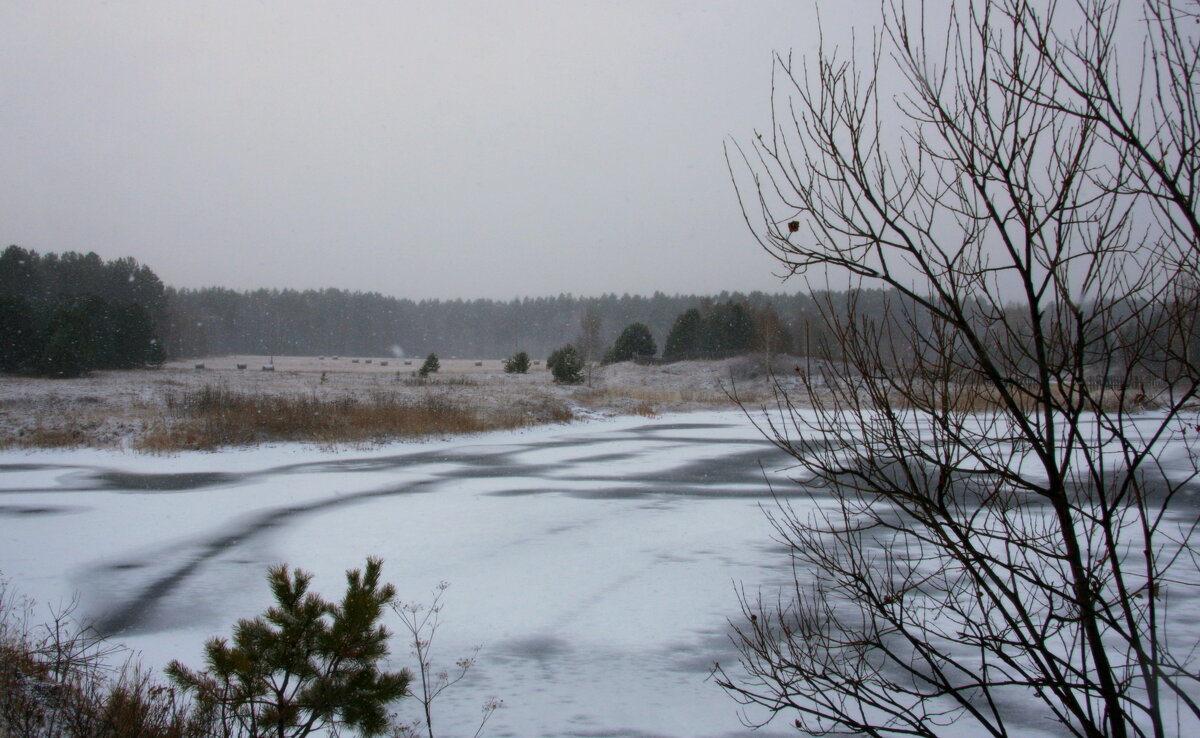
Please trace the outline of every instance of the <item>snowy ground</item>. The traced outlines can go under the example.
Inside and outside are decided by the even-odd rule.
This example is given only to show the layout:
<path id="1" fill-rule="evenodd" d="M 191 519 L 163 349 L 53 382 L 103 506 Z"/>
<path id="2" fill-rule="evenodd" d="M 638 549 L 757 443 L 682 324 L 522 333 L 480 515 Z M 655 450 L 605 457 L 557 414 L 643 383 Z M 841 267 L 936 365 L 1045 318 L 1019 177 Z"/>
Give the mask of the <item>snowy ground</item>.
<path id="1" fill-rule="evenodd" d="M 505 700 L 486 731 L 493 736 L 723 736 L 743 734 L 735 704 L 705 678 L 714 660 L 732 661 L 725 619 L 736 612 L 735 584 L 772 587 L 788 579 L 787 557 L 774 543 L 759 505 L 771 503 L 764 474 L 781 477 L 786 462 L 737 411 L 602 420 L 460 439 L 337 453 L 291 445 L 158 457 L 99 450 L 0 452 L 0 570 L 23 593 L 53 605 L 79 594 L 82 612 L 157 667 L 174 658 L 199 666 L 203 641 L 268 606 L 264 569 L 282 560 L 316 573 L 316 589 L 336 597 L 345 571 L 372 555 L 385 559 L 385 575 L 407 600 L 427 600 L 439 581 L 450 581 L 434 659 L 448 665 L 481 644 L 478 667 L 438 708 L 440 735 L 471 735 L 483 700 L 495 697 Z M 396 642 L 396 666 L 412 662 L 407 647 Z"/>
<path id="2" fill-rule="evenodd" d="M 536 422 L 560 418 L 566 409 L 586 418 L 636 413 L 644 414 L 731 407 L 728 390 L 736 388 L 740 397 L 754 404 L 770 397 L 769 377 L 762 357 L 741 357 L 720 361 L 689 361 L 653 367 L 624 363 L 594 369 L 583 386 L 556 386 L 542 362 L 525 375 L 504 374 L 501 362 L 443 358 L 441 370 L 428 386 L 413 386 L 412 377 L 423 361 L 419 359 L 329 357 L 231 356 L 169 363 L 162 369 L 94 372 L 88 377 L 66 380 L 0 375 L 0 448 L 67 445 L 120 449 L 136 448 L 138 439 L 174 418 L 173 401 L 203 387 L 219 387 L 257 396 L 304 396 L 331 402 L 349 398 L 365 399 L 382 394 L 405 399 L 436 395 L 466 406 L 483 415 L 502 416 L 515 412 Z M 777 356 L 773 365 L 785 382 L 797 384 L 800 360 Z M 274 366 L 274 371 L 262 372 L 263 365 Z"/>

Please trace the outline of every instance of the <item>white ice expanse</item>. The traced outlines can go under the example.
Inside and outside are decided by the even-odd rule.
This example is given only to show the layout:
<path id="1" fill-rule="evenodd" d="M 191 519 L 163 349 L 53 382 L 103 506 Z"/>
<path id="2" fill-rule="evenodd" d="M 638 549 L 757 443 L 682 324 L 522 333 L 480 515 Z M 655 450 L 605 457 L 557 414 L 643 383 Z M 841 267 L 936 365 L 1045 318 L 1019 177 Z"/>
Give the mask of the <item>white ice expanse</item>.
<path id="1" fill-rule="evenodd" d="M 446 665 L 482 645 L 476 670 L 438 705 L 435 725 L 443 736 L 472 735 L 484 699 L 505 700 L 486 731 L 492 736 L 723 736 L 743 733 L 737 705 L 705 678 L 714 660 L 733 661 L 725 619 L 738 613 L 734 585 L 772 590 L 789 576 L 786 555 L 774 544 L 760 505 L 772 503 L 764 474 L 781 477 L 787 462 L 739 412 L 722 412 L 606 421 L 362 450 L 324 451 L 296 445 L 158 457 L 89 450 L 0 452 L 0 569 L 14 588 L 49 607 L 80 596 L 80 610 L 159 668 L 172 658 L 200 666 L 203 642 L 270 605 L 264 574 L 269 565 L 283 561 L 315 573 L 314 588 L 331 598 L 341 594 L 344 571 L 375 555 L 385 559 L 384 574 L 406 600 L 427 601 L 440 580 L 451 582 L 433 659 Z M 412 664 L 408 647 L 394 640 L 394 667 Z"/>
<path id="2" fill-rule="evenodd" d="M 344 571 L 378 555 L 404 600 L 428 602 L 439 581 L 450 582 L 433 661 L 447 666 L 482 646 L 473 674 L 438 703 L 435 715 L 438 736 L 473 735 L 483 701 L 504 699 L 485 734 L 495 736 L 620 736 L 631 738 L 750 735 L 740 724 L 737 705 L 706 679 L 714 661 L 734 662 L 726 620 L 739 614 L 735 586 L 770 595 L 791 581 L 789 561 L 760 508 L 773 505 L 770 486 L 800 513 L 814 503 L 790 477 L 790 464 L 740 412 L 707 412 L 646 418 L 627 418 L 337 452 L 292 444 L 210 453 L 149 456 L 90 450 L 0 452 L 0 572 L 17 591 L 42 603 L 42 614 L 78 596 L 81 612 L 157 668 L 174 658 L 199 667 L 206 638 L 229 634 L 236 619 L 261 613 L 271 602 L 264 578 L 266 567 L 283 561 L 315 573 L 315 589 L 334 599 L 342 592 Z M 1191 479 L 1196 441 L 1180 426 L 1155 443 L 1162 472 L 1172 479 Z M 1175 639 L 1200 640 L 1200 623 L 1183 587 L 1169 622 Z M 1057 734 L 1032 706 L 1024 734 Z M 409 647 L 396 637 L 392 667 L 412 665 Z M 1186 488 L 1181 513 L 1188 519 L 1200 489 Z M 790 735 L 787 716 L 758 736 Z M 1149 432 L 1159 420 L 1152 414 L 1131 421 Z M 415 716 L 415 704 L 400 705 L 401 715 Z M 950 725 L 947 735 L 970 735 Z"/>

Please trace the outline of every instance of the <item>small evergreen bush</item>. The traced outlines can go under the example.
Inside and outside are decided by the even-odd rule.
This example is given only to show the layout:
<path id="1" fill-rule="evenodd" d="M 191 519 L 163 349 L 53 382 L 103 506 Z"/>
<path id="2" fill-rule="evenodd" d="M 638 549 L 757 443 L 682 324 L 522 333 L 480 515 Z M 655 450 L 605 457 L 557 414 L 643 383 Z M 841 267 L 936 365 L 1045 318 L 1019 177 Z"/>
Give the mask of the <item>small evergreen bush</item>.
<path id="1" fill-rule="evenodd" d="M 435 353 L 430 353 L 425 360 L 418 372 L 421 377 L 427 377 L 429 374 L 438 372 L 440 368 L 440 361 Z"/>
<path id="2" fill-rule="evenodd" d="M 523 374 L 527 373 L 530 367 L 530 358 L 526 352 L 522 351 L 509 358 L 504 360 L 504 372 L 509 373 Z"/>
<path id="3" fill-rule="evenodd" d="M 313 576 L 299 569 L 291 573 L 285 564 L 271 568 L 268 577 L 276 604 L 254 620 L 239 620 L 231 641 L 214 637 L 205 646 L 207 667 L 197 672 L 173 660 L 165 671 L 169 678 L 196 700 L 199 710 L 217 723 L 218 735 L 274 735 L 298 738 L 315 732 L 351 728 L 365 735 L 380 735 L 390 726 L 389 704 L 405 695 L 412 675 L 406 670 L 391 673 L 380 669 L 389 654 L 387 643 L 391 633 L 379 623 L 385 608 L 396 598 L 393 586 L 380 583 L 381 560 L 368 557 L 365 571 L 347 570 L 347 588 L 341 603 L 328 601 L 307 590 Z"/>
<path id="4" fill-rule="evenodd" d="M 562 384 L 580 384 L 583 380 L 584 361 L 582 356 L 573 345 L 567 345 L 552 352 L 547 360 L 547 365 L 551 372 L 555 382 Z"/>

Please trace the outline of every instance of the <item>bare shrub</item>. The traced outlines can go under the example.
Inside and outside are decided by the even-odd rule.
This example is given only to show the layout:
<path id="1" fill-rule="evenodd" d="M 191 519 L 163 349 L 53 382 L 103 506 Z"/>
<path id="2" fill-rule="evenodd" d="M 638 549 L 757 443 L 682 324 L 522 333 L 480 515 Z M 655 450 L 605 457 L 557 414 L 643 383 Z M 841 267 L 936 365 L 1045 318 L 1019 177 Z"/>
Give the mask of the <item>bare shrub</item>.
<path id="1" fill-rule="evenodd" d="M 147 738 L 182 738 L 196 734 L 189 702 L 176 700 L 174 691 L 155 680 L 130 658 L 126 649 L 111 644 L 74 618 L 74 605 L 52 613 L 50 623 L 31 627 L 32 604 L 16 597 L 6 583 L 0 580 L 0 735 L 28 738 L 124 738 L 131 735 Z"/>

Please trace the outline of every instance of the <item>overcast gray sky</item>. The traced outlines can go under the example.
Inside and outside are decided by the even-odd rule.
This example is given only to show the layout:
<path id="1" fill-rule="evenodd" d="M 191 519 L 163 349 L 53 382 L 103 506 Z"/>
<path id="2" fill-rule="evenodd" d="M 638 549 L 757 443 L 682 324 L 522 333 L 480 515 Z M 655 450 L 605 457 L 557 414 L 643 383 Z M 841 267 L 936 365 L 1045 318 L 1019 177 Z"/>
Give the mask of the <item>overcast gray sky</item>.
<path id="1" fill-rule="evenodd" d="M 0 240 L 40 251 L 93 250 L 105 258 L 133 255 L 173 286 L 337 287 L 419 298 L 518 296 L 782 289 L 770 259 L 758 251 L 741 220 L 721 151 L 726 137 L 749 141 L 754 128 L 768 126 L 771 50 L 812 51 L 817 41 L 813 4 L 801 1 L 685 2 L 405 2 L 400 0 L 56 1 L 6 0 L 0 4 Z M 825 32 L 843 33 L 853 19 L 868 33 L 877 16 L 878 0 L 826 5 Z"/>

